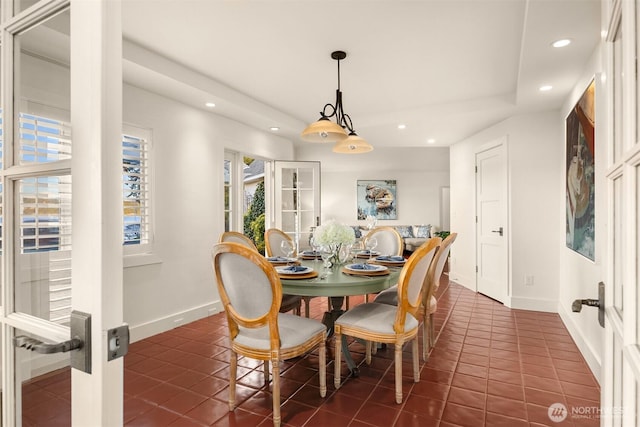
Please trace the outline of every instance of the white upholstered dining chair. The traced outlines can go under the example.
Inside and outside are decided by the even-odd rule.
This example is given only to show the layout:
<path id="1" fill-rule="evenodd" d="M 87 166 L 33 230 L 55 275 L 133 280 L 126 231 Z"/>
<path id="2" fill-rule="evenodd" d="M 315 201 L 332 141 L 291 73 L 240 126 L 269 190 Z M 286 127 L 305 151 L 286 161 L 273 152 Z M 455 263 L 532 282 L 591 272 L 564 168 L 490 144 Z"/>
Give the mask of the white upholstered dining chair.
<path id="1" fill-rule="evenodd" d="M 272 366 L 272 397 L 274 426 L 280 426 L 281 421 L 280 408 L 280 361 L 300 356 L 318 347 L 319 393 L 323 398 L 326 394 L 326 327 L 319 321 L 285 313 L 279 313 L 282 292 L 280 280 L 274 267 L 259 253 L 237 243 L 228 242 L 215 244 L 212 254 L 212 262 L 218 289 L 226 315 L 229 330 L 230 348 L 230 364 L 229 411 L 235 410 L 235 396 L 238 355 L 264 361 L 265 381 L 268 382 L 269 362 Z"/>
<path id="2" fill-rule="evenodd" d="M 407 342 L 412 341 L 412 361 L 414 382 L 419 382 L 419 372 L 418 335 L 419 323 L 417 318 L 421 303 L 423 286 L 431 262 L 438 248 L 441 239 L 431 239 L 414 252 L 405 264 L 398 279 L 398 285 L 396 289 L 399 303 L 395 306 L 373 302 L 359 305 L 349 310 L 337 319 L 334 326 L 335 336 L 335 351 L 334 384 L 337 390 L 341 384 L 340 372 L 341 364 L 341 344 L 342 334 L 366 340 L 366 362 L 370 364 L 372 343 L 386 343 L 395 345 L 394 357 L 395 361 L 395 400 L 399 405 L 402 401 L 402 347 Z"/>
<path id="3" fill-rule="evenodd" d="M 253 241 L 249 237 L 239 232 L 231 231 L 227 231 L 222 233 L 219 239 L 219 242 L 232 242 L 241 244 L 257 252 L 258 250 Z M 293 311 L 297 315 L 301 315 L 301 305 L 302 297 L 295 295 L 288 295 L 286 294 L 282 296 L 280 311 L 283 312 Z"/>
<path id="4" fill-rule="evenodd" d="M 441 242 L 438 252 L 432 261 L 427 279 L 424 284 L 422 303 L 420 308 L 419 319 L 423 319 L 423 360 L 427 361 L 429 350 L 433 347 L 435 338 L 434 321 L 434 314 L 437 309 L 437 301 L 435 294 L 438 288 L 443 271 L 445 263 L 450 252 L 451 246 L 457 237 L 457 233 L 452 233 Z M 374 301 L 380 303 L 392 305 L 397 305 L 398 297 L 394 286 L 378 294 Z"/>
<path id="5" fill-rule="evenodd" d="M 266 255 L 269 257 L 285 255 L 281 253 L 281 243 L 284 241 L 288 241 L 293 249 L 292 257 L 297 257 L 297 251 L 295 243 L 291 237 L 282 230 L 275 228 L 270 228 L 265 231 L 265 243 Z M 304 301 L 305 309 L 305 317 L 310 317 L 310 301 L 312 297 L 297 297 Z M 293 296 L 285 294 L 282 298 L 288 299 Z M 298 310 L 298 314 L 300 314 L 300 310 Z"/>

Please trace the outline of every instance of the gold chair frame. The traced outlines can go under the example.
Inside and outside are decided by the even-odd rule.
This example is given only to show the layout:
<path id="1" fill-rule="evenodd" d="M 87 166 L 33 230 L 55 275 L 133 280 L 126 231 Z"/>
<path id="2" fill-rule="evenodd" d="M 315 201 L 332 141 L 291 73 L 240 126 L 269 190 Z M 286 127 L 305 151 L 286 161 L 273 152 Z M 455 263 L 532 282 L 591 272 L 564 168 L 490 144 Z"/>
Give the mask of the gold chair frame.
<path id="1" fill-rule="evenodd" d="M 269 361 L 272 366 L 272 386 L 273 416 L 274 426 L 280 426 L 281 421 L 280 406 L 280 373 L 279 362 L 300 356 L 317 347 L 319 355 L 319 385 L 321 398 L 326 396 L 326 329 L 321 327 L 321 331 L 310 337 L 302 344 L 289 348 L 281 348 L 281 340 L 278 320 L 278 316 L 293 316 L 286 314 L 279 314 L 282 291 L 280 279 L 273 266 L 260 254 L 238 243 L 228 242 L 215 245 L 212 252 L 212 262 L 218 289 L 226 315 L 230 336 L 230 367 L 229 410 L 233 411 L 235 407 L 235 397 L 238 355 L 264 361 L 265 383 L 268 381 Z M 221 271 L 219 267 L 220 258 L 226 254 L 234 254 L 243 257 L 259 267 L 268 279 L 271 286 L 272 300 L 270 308 L 266 313 L 255 318 L 248 318 L 241 315 L 232 305 L 224 283 Z M 239 334 L 241 328 L 259 328 L 268 326 L 270 349 L 259 349 L 240 344 L 234 340 Z M 302 322 L 314 322 L 314 320 L 294 316 Z"/>
<path id="2" fill-rule="evenodd" d="M 437 252 L 441 239 L 435 238 L 429 240 L 413 253 L 401 271 L 398 281 L 398 305 L 395 309 L 395 320 L 393 326 L 393 333 L 385 333 L 372 331 L 368 328 L 353 324 L 346 325 L 341 323 L 339 317 L 334 326 L 335 336 L 335 350 L 334 383 L 337 390 L 341 384 L 340 372 L 341 362 L 341 344 L 342 334 L 366 340 L 366 362 L 371 363 L 371 351 L 372 343 L 386 343 L 395 345 L 394 357 L 395 363 L 395 397 L 398 404 L 402 403 L 402 351 L 404 343 L 412 341 L 412 361 L 414 382 L 419 382 L 419 359 L 418 338 L 419 322 L 411 329 L 405 331 L 405 321 L 408 314 L 417 319 L 420 313 L 422 302 L 423 284 L 426 277 L 421 280 L 421 286 L 414 299 L 410 302 L 408 293 L 410 280 L 421 259 L 433 251 Z M 364 305 L 383 305 L 378 303 L 366 303 Z"/>

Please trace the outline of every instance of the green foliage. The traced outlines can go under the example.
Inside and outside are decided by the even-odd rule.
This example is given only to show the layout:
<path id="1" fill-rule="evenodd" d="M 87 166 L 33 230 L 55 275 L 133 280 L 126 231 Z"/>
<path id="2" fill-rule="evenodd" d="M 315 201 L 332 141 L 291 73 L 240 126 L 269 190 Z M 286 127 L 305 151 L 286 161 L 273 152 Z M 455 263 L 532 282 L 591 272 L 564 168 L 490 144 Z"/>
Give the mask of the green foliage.
<path id="1" fill-rule="evenodd" d="M 254 220 L 251 224 L 251 229 L 254 237 L 253 238 L 255 244 L 257 248 L 260 253 L 264 253 L 265 249 L 264 233 L 265 231 L 265 214 L 263 213 Z"/>
<path id="2" fill-rule="evenodd" d="M 243 163 L 248 166 L 252 164 L 255 159 L 245 156 L 243 158 Z"/>
<path id="3" fill-rule="evenodd" d="M 257 186 L 250 206 L 243 219 L 243 226 L 244 234 L 253 240 L 260 251 L 259 243 L 261 242 L 262 250 L 264 250 L 264 232 L 265 228 L 264 224 L 265 220 L 265 191 L 264 182 L 260 182 Z M 261 221 L 261 225 L 257 224 Z"/>
<path id="4" fill-rule="evenodd" d="M 450 235 L 450 231 L 438 231 L 433 233 L 436 237 L 440 237 L 443 240 Z"/>

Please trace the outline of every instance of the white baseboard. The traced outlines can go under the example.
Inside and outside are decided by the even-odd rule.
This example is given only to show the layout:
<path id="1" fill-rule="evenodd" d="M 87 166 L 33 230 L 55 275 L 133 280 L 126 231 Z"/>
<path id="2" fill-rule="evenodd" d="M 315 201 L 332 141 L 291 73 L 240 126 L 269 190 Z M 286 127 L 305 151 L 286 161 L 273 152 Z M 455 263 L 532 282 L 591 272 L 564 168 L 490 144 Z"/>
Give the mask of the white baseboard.
<path id="1" fill-rule="evenodd" d="M 456 271 L 449 271 L 449 279 L 464 287 L 474 292 L 476 292 L 475 280 L 475 276 L 471 277 L 466 277 L 457 273 Z"/>
<path id="2" fill-rule="evenodd" d="M 537 311 L 555 313 L 557 313 L 558 301 L 554 299 L 535 298 L 525 297 L 518 297 L 510 296 L 510 303 L 509 307 L 513 309 L 517 309 Z"/>
<path id="3" fill-rule="evenodd" d="M 177 327 L 217 313 L 223 310 L 220 299 L 216 301 L 196 307 L 180 312 L 175 313 L 143 324 L 130 326 L 130 342 L 135 342 L 143 339 L 172 329 Z"/>
<path id="4" fill-rule="evenodd" d="M 570 334 L 599 384 L 601 384 L 601 377 L 602 363 L 601 358 L 594 350 L 585 338 L 580 329 L 575 322 L 574 318 L 570 313 L 566 311 L 566 307 L 562 304 L 558 304 L 557 311 Z"/>

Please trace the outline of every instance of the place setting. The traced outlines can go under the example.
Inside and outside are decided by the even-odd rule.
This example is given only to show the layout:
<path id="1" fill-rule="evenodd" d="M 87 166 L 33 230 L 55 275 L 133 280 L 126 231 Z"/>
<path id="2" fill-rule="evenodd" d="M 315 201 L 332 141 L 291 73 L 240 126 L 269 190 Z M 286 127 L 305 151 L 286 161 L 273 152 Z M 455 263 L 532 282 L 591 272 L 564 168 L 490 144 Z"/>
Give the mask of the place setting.
<path id="1" fill-rule="evenodd" d="M 383 265 L 366 263 L 354 263 L 352 264 L 347 264 L 342 268 L 342 272 L 345 274 L 357 276 L 381 276 L 389 274 L 389 268 Z"/>
<path id="2" fill-rule="evenodd" d="M 297 265 L 291 265 L 287 266 L 280 266 L 275 268 L 280 278 L 289 279 L 305 279 L 314 278 L 318 276 L 318 272 L 312 268 L 307 266 Z"/>
<path id="3" fill-rule="evenodd" d="M 320 251 L 316 250 L 305 250 L 301 252 L 300 251 L 299 258 L 300 258 L 304 260 L 314 260 L 321 259 L 321 255 Z"/>
<path id="4" fill-rule="evenodd" d="M 391 267 L 402 267 L 406 263 L 406 259 L 402 256 L 381 255 L 374 258 L 372 262 L 376 264 Z"/>

